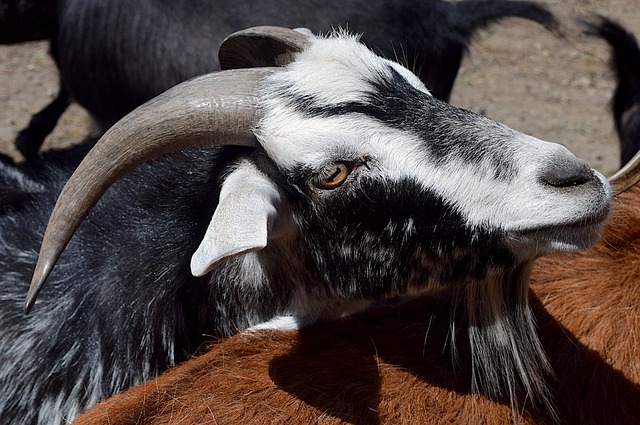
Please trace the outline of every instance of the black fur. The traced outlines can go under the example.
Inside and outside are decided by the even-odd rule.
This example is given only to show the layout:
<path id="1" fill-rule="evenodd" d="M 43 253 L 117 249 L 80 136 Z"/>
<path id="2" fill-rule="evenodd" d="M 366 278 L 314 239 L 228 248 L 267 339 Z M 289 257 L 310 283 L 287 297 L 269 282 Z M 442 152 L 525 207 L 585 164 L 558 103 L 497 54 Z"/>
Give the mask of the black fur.
<path id="1" fill-rule="evenodd" d="M 503 235 L 499 231 L 482 228 L 473 229 L 466 226 L 463 216 L 451 205 L 435 193 L 421 188 L 420 184 L 409 179 L 384 185 L 377 181 L 363 178 L 358 184 L 353 184 L 339 194 L 323 201 L 314 196 L 299 196 L 294 202 L 299 217 L 302 237 L 306 245 L 312 248 L 313 255 L 325 281 L 347 298 L 368 299 L 408 293 L 409 288 L 417 288 L 433 281 L 456 284 L 469 277 L 483 279 L 489 269 L 514 264 L 515 259 L 503 243 Z M 353 267 L 362 263 L 365 267 Z"/>
<path id="2" fill-rule="evenodd" d="M 7 44 L 18 43 L 37 40 L 50 39 L 55 36 L 57 23 L 56 0 L 0 0 L 0 44 Z"/>
<path id="3" fill-rule="evenodd" d="M 86 152 L 85 146 L 47 155 L 42 159 L 23 165 L 15 165 L 13 171 L 38 184 L 41 190 L 14 181 L 11 189 L 14 194 L 24 194 L 12 210 L 0 208 L 2 291 L 0 298 L 0 325 L 3 330 L 0 354 L 1 373 L 0 417 L 16 419 L 13 423 L 39 423 L 37 414 L 45 412 L 46 423 L 59 423 L 106 396 L 149 378 L 197 351 L 208 335 L 217 334 L 215 323 L 203 319 L 204 312 L 210 308 L 207 280 L 192 278 L 188 268 L 189 258 L 203 234 L 214 207 L 218 188 L 216 183 L 221 170 L 213 164 L 238 155 L 239 149 L 189 151 L 160 159 L 138 169 L 109 192 L 81 228 L 62 257 L 36 310 L 29 317 L 19 312 L 36 256 L 33 244 L 41 238 L 47 219 L 62 185 Z M 36 364 L 26 358 L 39 358 Z M 49 407 L 59 397 L 60 403 Z"/>

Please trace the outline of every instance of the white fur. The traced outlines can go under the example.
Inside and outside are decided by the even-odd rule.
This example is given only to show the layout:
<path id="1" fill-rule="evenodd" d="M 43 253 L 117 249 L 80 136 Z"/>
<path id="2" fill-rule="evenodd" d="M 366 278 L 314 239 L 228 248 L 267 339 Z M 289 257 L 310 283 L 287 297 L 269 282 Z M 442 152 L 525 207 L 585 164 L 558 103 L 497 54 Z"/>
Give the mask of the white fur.
<path id="1" fill-rule="evenodd" d="M 299 324 L 297 320 L 294 316 L 288 316 L 279 316 L 272 319 L 266 322 L 261 323 L 251 327 L 246 330 L 248 332 L 253 332 L 263 330 L 271 330 L 294 331 L 300 328 Z"/>
<path id="2" fill-rule="evenodd" d="M 249 162 L 245 162 L 226 178 L 221 190 L 219 202 L 202 242 L 192 257 L 191 268 L 193 276 L 202 276 L 226 259 L 240 254 L 262 249 L 267 246 L 267 237 L 273 237 L 274 224 L 281 196 L 276 185 Z"/>

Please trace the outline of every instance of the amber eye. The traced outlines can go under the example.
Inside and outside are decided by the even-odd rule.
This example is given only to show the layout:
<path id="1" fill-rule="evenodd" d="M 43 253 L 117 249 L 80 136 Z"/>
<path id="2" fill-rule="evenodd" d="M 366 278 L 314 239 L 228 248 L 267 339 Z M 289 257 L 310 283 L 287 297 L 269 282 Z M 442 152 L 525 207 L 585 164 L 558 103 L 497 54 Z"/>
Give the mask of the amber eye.
<path id="1" fill-rule="evenodd" d="M 327 168 L 318 178 L 316 186 L 323 189 L 333 189 L 338 187 L 343 184 L 346 179 L 351 171 L 351 167 L 344 163 L 337 163 Z"/>

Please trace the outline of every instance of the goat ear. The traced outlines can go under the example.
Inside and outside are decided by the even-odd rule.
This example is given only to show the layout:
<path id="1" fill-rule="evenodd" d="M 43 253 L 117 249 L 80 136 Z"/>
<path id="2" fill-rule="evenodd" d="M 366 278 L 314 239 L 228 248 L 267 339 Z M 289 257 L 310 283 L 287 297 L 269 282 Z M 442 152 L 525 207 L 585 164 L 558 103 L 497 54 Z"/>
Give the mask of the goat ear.
<path id="1" fill-rule="evenodd" d="M 275 225 L 281 200 L 281 195 L 276 185 L 252 165 L 247 163 L 240 166 L 228 176 L 222 186 L 220 194 L 220 200 L 201 244 L 193 255 L 191 261 L 191 271 L 194 276 L 201 276 L 207 273 L 229 258 L 248 252 L 260 250 L 266 247 L 268 239 L 282 230 L 282 226 Z"/>

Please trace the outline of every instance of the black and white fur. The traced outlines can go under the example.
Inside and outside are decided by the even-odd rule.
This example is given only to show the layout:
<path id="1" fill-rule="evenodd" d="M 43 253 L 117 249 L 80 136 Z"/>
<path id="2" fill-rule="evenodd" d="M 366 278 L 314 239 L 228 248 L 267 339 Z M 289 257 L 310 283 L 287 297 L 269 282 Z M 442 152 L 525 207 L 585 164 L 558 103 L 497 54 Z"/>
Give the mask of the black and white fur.
<path id="1" fill-rule="evenodd" d="M 21 311 L 44 225 L 60 188 L 83 153 L 82 147 L 66 156 L 56 153 L 30 164 L 14 165 L 5 159 L 0 178 L 7 192 L 23 193 L 0 208 L 0 392 L 0 417 L 12 417 L 19 423 L 63 423 L 110 394 L 151 378 L 199 350 L 205 342 L 287 315 L 299 326 L 348 315 L 386 297 L 410 296 L 437 291 L 452 293 L 453 306 L 463 312 L 464 322 L 451 325 L 468 327 L 477 365 L 469 389 L 511 402 L 514 409 L 527 397 L 544 408 L 553 409 L 544 378 L 550 371 L 537 338 L 527 302 L 528 264 L 535 257 L 550 252 L 583 248 L 595 241 L 608 210 L 609 188 L 605 179 L 558 144 L 544 142 L 435 99 L 415 75 L 394 62 L 379 58 L 352 37 L 343 34 L 314 40 L 290 65 L 266 79 L 258 100 L 264 116 L 255 132 L 260 148 L 212 147 L 174 153 L 149 162 L 119 181 L 102 199 L 67 246 L 30 316 Z M 345 164 L 350 174 L 340 186 L 323 190 L 321 181 L 334 175 L 336 164 Z"/>

